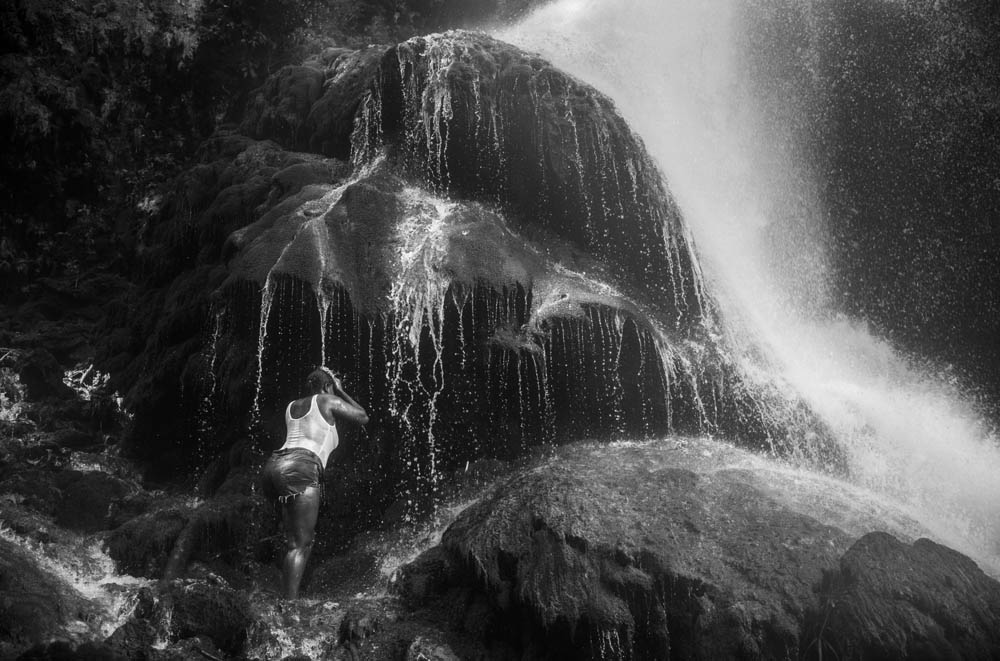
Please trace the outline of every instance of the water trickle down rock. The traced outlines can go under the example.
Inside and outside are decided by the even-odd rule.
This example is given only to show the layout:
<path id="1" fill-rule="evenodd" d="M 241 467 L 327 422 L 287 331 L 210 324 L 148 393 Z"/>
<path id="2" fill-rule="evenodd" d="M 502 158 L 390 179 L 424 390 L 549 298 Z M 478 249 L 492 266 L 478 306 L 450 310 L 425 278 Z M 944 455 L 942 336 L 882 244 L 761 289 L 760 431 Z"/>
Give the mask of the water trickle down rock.
<path id="1" fill-rule="evenodd" d="M 699 324 L 710 322 L 700 268 L 692 252 L 692 241 L 674 202 L 638 137 L 629 129 L 609 99 L 538 58 L 484 35 L 460 31 L 409 40 L 386 53 L 370 93 L 362 103 L 354 139 L 354 163 L 366 162 L 387 145 L 408 174 L 426 182 L 432 190 L 498 205 L 515 223 L 553 233 L 601 259 L 623 279 L 628 279 L 665 317 L 670 328 L 686 331 Z"/>
<path id="2" fill-rule="evenodd" d="M 722 433 L 774 449 L 784 445 L 790 418 L 809 416 L 753 388 L 728 358 L 685 226 L 661 178 L 639 142 L 603 96 L 532 57 L 480 34 L 452 33 L 409 41 L 388 52 L 360 109 L 354 139 L 354 175 L 343 184 L 308 186 L 229 238 L 230 277 L 222 289 L 232 308 L 260 308 L 256 333 L 236 330 L 225 344 L 230 355 L 256 355 L 255 420 L 295 395 L 307 365 L 323 362 L 348 373 L 348 386 L 376 415 L 404 496 L 434 493 L 442 472 L 482 455 L 513 456 L 538 442 L 653 433 Z"/>

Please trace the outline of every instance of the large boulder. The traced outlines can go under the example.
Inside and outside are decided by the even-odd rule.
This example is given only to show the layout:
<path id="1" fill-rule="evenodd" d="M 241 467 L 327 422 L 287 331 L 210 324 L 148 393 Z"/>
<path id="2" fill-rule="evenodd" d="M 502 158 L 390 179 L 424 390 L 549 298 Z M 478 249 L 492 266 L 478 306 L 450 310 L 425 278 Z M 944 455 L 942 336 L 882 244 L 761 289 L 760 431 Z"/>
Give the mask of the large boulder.
<path id="1" fill-rule="evenodd" d="M 125 481 L 99 471 L 73 471 L 69 470 L 60 472 L 58 481 L 61 488 L 61 498 L 56 513 L 56 522 L 67 529 L 85 532 L 94 532 L 111 527 L 111 513 L 113 505 L 128 494 L 133 488 Z"/>
<path id="2" fill-rule="evenodd" d="M 239 655 L 247 641 L 248 631 L 252 624 L 250 605 L 245 595 L 229 588 L 200 581 L 190 581 L 171 585 L 164 597 L 169 611 L 170 635 L 174 641 L 203 635 L 212 640 L 217 647 L 230 655 Z"/>
<path id="3" fill-rule="evenodd" d="M 520 234 L 505 216 L 482 204 L 441 197 L 401 179 L 388 161 L 380 160 L 360 170 L 346 184 L 306 187 L 230 237 L 224 253 L 229 257 L 229 278 L 220 291 L 229 321 L 213 362 L 219 375 L 243 389 L 229 392 L 228 409 L 278 410 L 301 378 L 302 366 L 321 358 L 354 376 L 352 385 L 373 412 L 389 411 L 381 426 L 390 476 L 416 461 L 443 472 L 485 456 L 513 456 L 534 443 L 591 435 L 729 429 L 751 444 L 785 437 L 772 426 L 781 416 L 761 417 L 764 398 L 742 383 L 733 360 L 711 336 L 680 340 L 647 297 L 608 271 L 604 262 L 555 235 Z M 256 379 L 227 376 L 244 373 L 248 365 L 261 369 Z"/>
<path id="4" fill-rule="evenodd" d="M 96 619 L 97 609 L 65 581 L 53 575 L 26 549 L 6 539 L 0 539 L 0 657 L 10 658 L 19 650 L 57 638 L 71 640 L 82 635 L 94 635 L 88 623 Z"/>
<path id="5" fill-rule="evenodd" d="M 412 175 L 426 180 L 430 188 L 501 206 L 513 222 L 556 235 L 602 260 L 610 274 L 627 281 L 667 318 L 671 328 L 686 332 L 703 323 L 712 323 L 711 302 L 704 293 L 700 267 L 692 252 L 691 238 L 660 172 L 609 98 L 538 57 L 480 33 L 456 31 L 408 40 L 386 53 L 372 87 L 361 108 L 354 157 L 362 159 L 389 146 Z"/>
<path id="6" fill-rule="evenodd" d="M 178 498 L 163 498 L 159 508 L 131 518 L 110 533 L 107 539 L 108 554 L 115 562 L 119 572 L 149 578 L 176 578 L 182 576 L 188 563 L 195 559 L 216 560 L 241 567 L 254 552 L 261 527 L 267 519 L 261 499 L 252 497 L 250 485 L 244 484 L 238 493 L 219 494 L 196 505 Z"/>
<path id="7" fill-rule="evenodd" d="M 290 148 L 294 148 L 298 141 L 299 132 L 310 109 L 322 92 L 324 76 L 322 71 L 311 66 L 285 66 L 273 75 L 255 92 L 247 108 L 241 128 L 242 132 L 252 137 L 272 139 Z"/>
<path id="8" fill-rule="evenodd" d="M 889 526 L 904 540 L 924 532 L 915 523 L 824 478 L 779 471 L 740 451 L 706 440 L 567 447 L 553 460 L 522 470 L 463 512 L 444 534 L 440 547 L 404 570 L 397 584 L 415 608 L 434 606 L 434 595 L 444 595 L 443 604 L 466 603 L 453 618 L 466 632 L 505 640 L 528 654 L 573 658 L 791 658 L 817 653 L 814 640 L 840 638 L 835 650 L 868 658 L 868 652 L 885 653 L 877 658 L 907 658 L 907 651 L 948 648 L 906 647 L 907 636 L 899 636 L 894 647 L 875 648 L 876 633 L 892 623 L 895 631 L 944 632 L 959 651 L 988 658 L 1000 614 L 995 608 L 998 584 L 978 570 L 970 559 L 925 540 L 910 547 L 887 535 L 866 537 L 852 547 L 859 534 Z M 528 631 L 523 637 L 503 632 Z"/>
<path id="9" fill-rule="evenodd" d="M 443 473 L 483 457 L 512 458 L 539 444 L 597 436 L 721 432 L 757 447 L 794 452 L 806 460 L 836 464 L 839 458 L 809 410 L 773 382 L 760 382 L 743 364 L 766 361 L 722 332 L 685 224 L 659 171 L 608 98 L 537 57 L 481 34 L 454 32 L 410 40 L 390 50 L 328 51 L 301 69 L 284 70 L 262 93 L 263 105 L 248 116 L 247 129 L 260 136 L 259 118 L 286 112 L 297 123 L 313 95 L 310 71 L 325 71 L 329 94 L 314 102 L 305 123 L 327 121 L 339 137 L 351 125 L 352 173 L 330 159 L 284 151 L 276 144 L 222 131 L 202 146 L 202 164 L 179 179 L 174 194 L 149 224 L 146 260 L 160 287 L 136 316 L 133 336 L 149 338 L 125 373 L 130 386 L 126 404 L 135 415 L 127 448 L 167 475 L 188 466 L 195 455 L 211 460 L 244 439 L 257 458 L 280 442 L 282 404 L 297 394 L 306 367 L 322 362 L 350 375 L 349 388 L 376 415 L 370 431 L 379 456 L 351 466 L 372 498 L 356 520 L 372 524 L 396 497 L 413 506 L 437 495 Z M 340 99 L 339 85 L 361 105 L 347 123 L 347 107 L 324 111 L 323 99 Z M 349 463 L 355 458 L 355 436 L 346 434 L 342 451 Z"/>
<path id="10" fill-rule="evenodd" d="M 150 470 L 163 477 L 188 466 L 190 442 L 202 441 L 200 452 L 212 455 L 227 448 L 236 436 L 209 440 L 193 438 L 190 430 L 204 424 L 205 366 L 211 359 L 203 354 L 206 335 L 212 332 L 212 292 L 227 276 L 220 263 L 222 244 L 230 232 L 259 218 L 267 210 L 306 188 L 339 180 L 345 173 L 345 163 L 319 156 L 285 151 L 272 141 L 258 141 L 223 129 L 203 144 L 199 151 L 200 163 L 177 178 L 172 191 L 147 226 L 139 249 L 147 293 L 119 321 L 130 337 L 141 339 L 132 345 L 133 353 L 121 354 L 120 333 L 109 333 L 100 358 L 126 365 L 115 374 L 112 386 L 125 394 L 126 406 L 136 417 L 124 447 L 132 459 L 157 458 Z M 254 366 L 249 361 L 242 372 L 223 382 L 227 386 L 253 377 L 245 372 Z M 236 421 L 234 434 L 245 426 Z"/>
<path id="11" fill-rule="evenodd" d="M 105 641 L 103 647 L 111 658 L 168 660 L 231 657 L 238 656 L 245 651 L 249 632 L 254 626 L 251 607 L 246 595 L 216 581 L 188 580 L 174 582 L 153 588 L 143 588 L 135 595 L 132 613 Z"/>
<path id="12" fill-rule="evenodd" d="M 326 71 L 323 94 L 311 107 L 305 122 L 303 139 L 308 141 L 302 146 L 313 152 L 344 159 L 350 157 L 351 139 L 355 126 L 355 116 L 386 48 L 373 46 L 362 50 L 339 53 L 330 63 Z"/>
<path id="13" fill-rule="evenodd" d="M 114 530 L 107 539 L 108 554 L 115 562 L 118 571 L 124 574 L 152 578 L 160 578 L 177 540 L 193 516 L 187 508 L 177 507 L 160 509 L 132 518 Z"/>
<path id="14" fill-rule="evenodd" d="M 345 159 L 350 156 L 351 136 L 354 130 L 355 115 L 371 79 L 387 47 L 371 46 L 360 50 L 329 48 L 300 66 L 286 66 L 271 76 L 252 96 L 240 127 L 241 132 L 256 139 L 275 141 L 288 149 L 307 151 Z"/>
<path id="15" fill-rule="evenodd" d="M 888 534 L 879 532 L 866 535 L 856 542 L 841 559 L 838 566 L 825 577 L 820 596 L 820 606 L 810 620 L 810 658 L 867 659 L 917 658 L 928 659 L 995 659 L 1000 657 L 1000 583 L 986 575 L 970 558 L 925 538 L 908 545 Z"/>

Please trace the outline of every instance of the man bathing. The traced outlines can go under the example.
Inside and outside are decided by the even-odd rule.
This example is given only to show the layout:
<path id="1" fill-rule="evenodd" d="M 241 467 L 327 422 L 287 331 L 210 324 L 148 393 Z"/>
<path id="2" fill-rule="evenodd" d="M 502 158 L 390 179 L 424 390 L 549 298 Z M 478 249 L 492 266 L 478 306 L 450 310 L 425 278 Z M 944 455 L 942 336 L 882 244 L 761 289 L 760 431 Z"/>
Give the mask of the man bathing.
<path id="1" fill-rule="evenodd" d="M 365 425 L 369 420 L 366 411 L 343 390 L 341 380 L 327 367 L 319 367 L 307 376 L 307 388 L 311 395 L 291 401 L 285 411 L 286 438 L 283 446 L 272 454 L 263 467 L 262 477 L 265 495 L 279 504 L 286 547 L 281 567 L 284 596 L 288 599 L 297 599 L 300 584 L 312 547 L 320 502 L 320 480 L 330 454 L 338 445 L 337 421 L 345 421 Z"/>

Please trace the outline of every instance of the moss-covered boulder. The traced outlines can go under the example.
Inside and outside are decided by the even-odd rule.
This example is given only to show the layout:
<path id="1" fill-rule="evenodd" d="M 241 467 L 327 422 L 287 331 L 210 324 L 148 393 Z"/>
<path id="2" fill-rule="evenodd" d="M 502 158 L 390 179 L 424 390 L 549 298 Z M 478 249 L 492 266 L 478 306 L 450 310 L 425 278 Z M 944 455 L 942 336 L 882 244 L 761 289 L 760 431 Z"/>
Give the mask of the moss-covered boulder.
<path id="1" fill-rule="evenodd" d="M 927 539 L 907 544 L 886 533 L 877 532 L 861 537 L 841 558 L 838 566 L 825 576 L 820 594 L 820 606 L 809 620 L 810 658 L 869 659 L 923 658 L 928 659 L 992 659 L 1000 656 L 1000 583 L 988 576 L 968 557 Z"/>
<path id="2" fill-rule="evenodd" d="M 563 72 L 541 58 L 479 33 L 456 31 L 408 40 L 385 55 L 370 92 L 361 109 L 355 143 L 356 159 L 389 146 L 412 174 L 426 180 L 430 188 L 500 205 L 513 221 L 557 235 L 605 262 L 610 271 L 643 291 L 647 300 L 669 318 L 671 327 L 687 330 L 712 317 L 690 236 L 660 172 L 608 97 Z"/>
<path id="3" fill-rule="evenodd" d="M 995 642 L 997 584 L 962 555 L 923 539 L 911 547 L 884 533 L 857 538 L 867 532 L 888 528 L 906 540 L 926 532 L 905 517 L 825 477 L 776 469 L 750 455 L 710 440 L 693 440 L 564 448 L 555 457 L 518 472 L 466 509 L 445 532 L 440 546 L 403 570 L 396 584 L 414 608 L 449 611 L 454 625 L 487 644 L 503 642 L 530 656 L 569 658 L 795 658 L 828 653 L 832 645 L 842 658 L 906 658 L 916 650 L 934 650 L 933 658 L 948 658 L 952 648 L 925 644 L 947 640 L 961 653 L 988 659 Z"/>
<path id="4" fill-rule="evenodd" d="M 93 635 L 89 623 L 96 618 L 98 610 L 66 581 L 52 574 L 32 552 L 6 539 L 0 539 L 0 657 L 13 658 L 20 650 L 58 638 L 66 640 Z"/>

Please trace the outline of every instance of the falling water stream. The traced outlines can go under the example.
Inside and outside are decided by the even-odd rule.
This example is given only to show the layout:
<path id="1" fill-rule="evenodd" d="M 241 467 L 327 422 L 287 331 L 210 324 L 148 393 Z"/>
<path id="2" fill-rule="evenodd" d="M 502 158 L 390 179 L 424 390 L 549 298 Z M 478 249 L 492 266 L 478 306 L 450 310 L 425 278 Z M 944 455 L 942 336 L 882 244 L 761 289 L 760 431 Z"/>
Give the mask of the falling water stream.
<path id="1" fill-rule="evenodd" d="M 885 342 L 869 333 L 863 323 L 845 319 L 828 306 L 824 265 L 822 213 L 813 193 L 809 173 L 774 145 L 786 144 L 779 127 L 768 125 L 757 111 L 751 87 L 740 69 L 738 2 L 727 0 L 559 0 L 542 6 L 519 24 L 497 30 L 494 36 L 544 56 L 557 66 L 610 95 L 660 165 L 692 231 L 710 284 L 714 287 L 732 332 L 770 352 L 782 375 L 826 422 L 848 453 L 852 483 L 842 489 L 860 489 L 914 517 L 937 539 L 974 557 L 988 570 L 1000 574 L 1000 451 L 997 440 L 952 386 L 911 365 Z M 793 268 L 777 258 L 767 238 L 769 226 L 784 212 L 804 218 L 809 238 L 796 247 L 803 257 Z"/>

